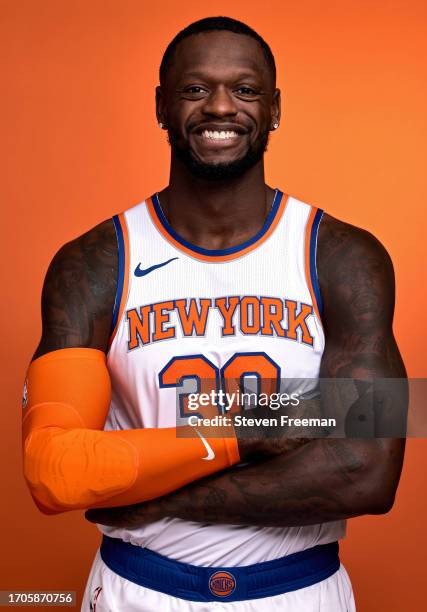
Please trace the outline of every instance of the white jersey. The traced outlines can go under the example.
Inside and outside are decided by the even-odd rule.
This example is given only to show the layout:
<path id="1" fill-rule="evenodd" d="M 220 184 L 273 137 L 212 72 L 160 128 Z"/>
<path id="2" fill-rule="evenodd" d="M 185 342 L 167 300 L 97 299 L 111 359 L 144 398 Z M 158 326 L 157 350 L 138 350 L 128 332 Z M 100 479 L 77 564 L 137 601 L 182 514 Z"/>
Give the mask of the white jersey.
<path id="1" fill-rule="evenodd" d="M 324 348 L 324 334 L 320 317 L 321 302 L 315 267 L 317 229 L 323 212 L 277 190 L 273 204 L 262 229 L 250 240 L 238 246 L 222 250 L 207 250 L 189 243 L 176 233 L 165 218 L 156 195 L 114 218 L 119 244 L 119 281 L 113 320 L 114 330 L 107 361 L 113 388 L 112 402 L 105 428 L 111 430 L 173 427 L 187 423 L 191 413 L 185 400 L 191 391 L 197 391 L 201 378 L 226 382 L 228 377 L 262 385 L 263 379 L 277 380 L 277 390 L 298 393 L 309 391 L 319 374 L 320 362 Z M 200 566 L 239 566 L 267 561 L 344 537 L 345 521 L 298 527 L 274 527 L 210 524 L 173 518 L 165 518 L 134 529 L 127 529 L 99 526 L 103 533 L 151 550 L 176 560 Z M 305 379 L 293 383 L 285 379 Z M 177 393 L 182 395 L 177 408 Z"/>

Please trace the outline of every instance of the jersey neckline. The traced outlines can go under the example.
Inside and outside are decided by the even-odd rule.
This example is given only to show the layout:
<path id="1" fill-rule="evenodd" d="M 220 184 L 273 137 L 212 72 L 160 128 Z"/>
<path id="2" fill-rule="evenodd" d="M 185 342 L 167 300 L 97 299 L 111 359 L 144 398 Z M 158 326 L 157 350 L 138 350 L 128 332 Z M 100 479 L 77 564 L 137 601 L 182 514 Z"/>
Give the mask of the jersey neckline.
<path id="1" fill-rule="evenodd" d="M 173 244 L 176 248 L 197 259 L 216 262 L 223 261 L 229 261 L 238 258 L 255 249 L 263 243 L 272 233 L 278 224 L 283 214 L 287 202 L 288 196 L 276 188 L 271 208 L 266 218 L 262 228 L 250 239 L 238 245 L 224 249 L 206 249 L 193 244 L 181 237 L 171 226 L 162 211 L 157 193 L 150 197 L 147 201 L 147 207 L 153 222 L 164 238 Z"/>

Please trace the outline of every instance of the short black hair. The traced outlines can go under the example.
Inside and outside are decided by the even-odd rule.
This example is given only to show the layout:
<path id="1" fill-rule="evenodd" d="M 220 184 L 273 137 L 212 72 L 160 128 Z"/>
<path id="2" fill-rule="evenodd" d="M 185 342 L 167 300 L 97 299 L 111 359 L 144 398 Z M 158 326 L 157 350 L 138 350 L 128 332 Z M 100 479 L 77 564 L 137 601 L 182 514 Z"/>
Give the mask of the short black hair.
<path id="1" fill-rule="evenodd" d="M 165 83 L 166 74 L 168 69 L 172 62 L 177 45 L 186 38 L 196 34 L 213 31 L 229 31 L 238 34 L 249 36 L 257 41 L 260 45 L 267 63 L 271 71 L 274 84 L 276 80 L 276 67 L 274 57 L 269 46 L 261 36 L 254 30 L 243 22 L 227 17 L 219 16 L 217 17 L 207 17 L 192 23 L 178 33 L 169 44 L 165 51 L 161 62 L 159 74 L 161 84 Z"/>

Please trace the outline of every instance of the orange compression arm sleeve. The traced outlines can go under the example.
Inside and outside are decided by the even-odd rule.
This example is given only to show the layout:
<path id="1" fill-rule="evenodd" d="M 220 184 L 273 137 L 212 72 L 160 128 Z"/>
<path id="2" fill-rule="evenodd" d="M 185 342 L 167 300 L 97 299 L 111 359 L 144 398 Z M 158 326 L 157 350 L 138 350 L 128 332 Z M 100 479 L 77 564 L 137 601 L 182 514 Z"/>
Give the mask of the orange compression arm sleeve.
<path id="1" fill-rule="evenodd" d="M 203 435 L 216 456 L 206 461 L 206 449 L 200 436 L 177 437 L 177 428 L 145 429 L 103 431 L 111 397 L 111 386 L 104 353 L 95 349 L 71 348 L 50 352 L 37 359 L 30 365 L 27 376 L 23 425 L 24 474 L 35 502 L 40 510 L 48 514 L 92 507 L 109 507 L 132 504 L 162 496 L 198 479 L 231 466 L 240 460 L 236 438 L 227 427 L 227 437 L 211 437 L 199 427 L 198 431 Z M 195 433 L 193 428 L 186 426 L 179 429 L 184 434 Z"/>

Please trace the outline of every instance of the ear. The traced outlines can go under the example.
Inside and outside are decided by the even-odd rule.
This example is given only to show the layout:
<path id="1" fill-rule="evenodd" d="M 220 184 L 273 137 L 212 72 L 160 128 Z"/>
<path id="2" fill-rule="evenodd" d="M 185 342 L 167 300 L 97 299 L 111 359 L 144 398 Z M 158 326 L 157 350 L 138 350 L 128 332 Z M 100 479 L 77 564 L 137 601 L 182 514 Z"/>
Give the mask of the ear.
<path id="1" fill-rule="evenodd" d="M 281 93 L 280 89 L 276 88 L 273 94 L 271 109 L 271 128 L 273 131 L 278 128 L 272 126 L 276 125 L 279 126 L 281 117 Z"/>
<path id="2" fill-rule="evenodd" d="M 157 120 L 159 124 L 164 129 L 166 129 L 167 123 L 166 115 L 164 106 L 164 98 L 162 92 L 161 86 L 157 86 L 155 92 L 156 114 Z"/>

